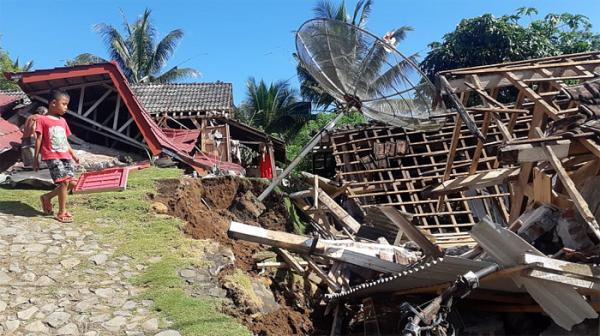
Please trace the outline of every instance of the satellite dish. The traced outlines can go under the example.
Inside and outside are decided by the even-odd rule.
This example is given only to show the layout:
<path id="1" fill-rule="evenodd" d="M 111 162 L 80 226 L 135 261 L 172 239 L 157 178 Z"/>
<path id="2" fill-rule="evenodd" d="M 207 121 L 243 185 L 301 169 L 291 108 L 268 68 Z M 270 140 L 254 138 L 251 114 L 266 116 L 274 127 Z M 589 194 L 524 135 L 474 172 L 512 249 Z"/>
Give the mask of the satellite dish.
<path id="1" fill-rule="evenodd" d="M 440 110 L 433 110 L 435 91 L 434 86 L 420 70 L 412 57 L 406 57 L 395 48 L 395 34 L 386 34 L 385 39 L 380 39 L 374 35 L 354 25 L 331 19 L 314 19 L 303 23 L 296 35 L 297 56 L 301 65 L 320 85 L 326 92 L 336 99 L 344 112 L 356 109 L 371 119 L 407 129 L 428 131 L 440 129 L 444 118 L 433 118 L 445 112 L 443 105 Z M 324 132 L 331 130 L 344 114 L 340 113 L 308 142 L 300 153 L 286 168 L 281 174 L 277 176 L 258 198 L 262 202 L 281 180 L 290 173 L 303 157 L 309 153 L 320 140 Z"/>
<path id="2" fill-rule="evenodd" d="M 354 25 L 333 19 L 314 19 L 303 23 L 296 35 L 296 44 L 297 54 L 300 64 L 320 85 L 325 91 L 333 97 L 346 109 L 355 108 L 369 118 L 392 125 L 414 130 L 430 130 L 439 129 L 442 125 L 443 118 L 432 118 L 443 113 L 445 108 L 434 110 L 433 106 L 436 89 L 415 63 L 415 57 L 406 57 L 395 48 L 395 37 L 389 33 L 382 39 Z"/>

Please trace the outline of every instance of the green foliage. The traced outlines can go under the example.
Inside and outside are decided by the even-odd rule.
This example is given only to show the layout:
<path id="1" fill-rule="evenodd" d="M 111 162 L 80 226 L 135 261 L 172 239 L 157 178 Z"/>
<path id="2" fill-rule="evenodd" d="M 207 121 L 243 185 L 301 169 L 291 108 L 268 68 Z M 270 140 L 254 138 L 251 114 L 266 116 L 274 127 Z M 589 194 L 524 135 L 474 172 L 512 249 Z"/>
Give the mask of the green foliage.
<path id="1" fill-rule="evenodd" d="M 520 22 L 523 17 L 537 14 L 537 10 L 533 8 L 522 7 L 517 10 L 516 14 L 504 16 L 497 18 L 490 14 L 462 20 L 454 31 L 444 35 L 442 42 L 434 42 L 430 44 L 431 50 L 420 65 L 430 79 L 434 81 L 436 72 L 445 70 L 506 62 L 564 54 L 597 50 L 600 46 L 600 35 L 591 32 L 592 25 L 588 18 L 582 15 L 565 13 L 561 14 L 548 14 L 542 19 L 533 20 L 526 26 Z"/>
<path id="2" fill-rule="evenodd" d="M 30 71 L 33 66 L 33 61 L 29 61 L 24 64 L 20 64 L 18 57 L 13 61 L 8 53 L 0 47 L 0 89 L 5 90 L 10 90 L 19 89 L 18 85 L 7 79 L 1 74 L 4 72 L 19 72 Z"/>
<path id="3" fill-rule="evenodd" d="M 296 211 L 296 208 L 289 198 L 290 197 L 284 197 L 284 205 L 288 212 L 289 218 L 292 223 L 294 229 L 294 233 L 299 234 L 305 234 L 307 228 L 306 224 L 300 217 Z"/>
<path id="4" fill-rule="evenodd" d="M 65 62 L 65 66 L 71 66 L 82 65 L 98 63 L 106 62 L 108 61 L 100 57 L 90 53 L 84 53 L 75 57 L 74 59 L 68 60 Z"/>
<path id="5" fill-rule="evenodd" d="M 285 139 L 293 137 L 306 121 L 312 118 L 309 106 L 297 101 L 296 96 L 296 91 L 292 89 L 287 81 L 278 81 L 268 85 L 261 79 L 259 83 L 253 78 L 249 78 L 247 82 L 247 87 L 246 98 L 239 109 L 236 113 L 238 119 L 241 121 L 264 130 L 266 133 L 277 135 Z"/>
<path id="6" fill-rule="evenodd" d="M 315 18 L 321 18 L 332 19 L 352 24 L 360 27 L 364 27 L 372 9 L 372 0 L 359 0 L 354 8 L 352 18 L 348 14 L 349 12 L 343 0 L 336 6 L 328 0 L 318 0 L 313 10 Z M 313 77 L 299 63 L 296 69 L 300 84 L 300 94 L 304 99 L 313 103 L 318 108 L 326 109 L 336 103 L 335 99 L 325 91 Z M 297 54 L 293 56 L 297 59 Z"/>
<path id="7" fill-rule="evenodd" d="M 327 113 L 323 112 L 316 115 L 315 119 L 308 122 L 303 126 L 293 139 L 286 144 L 286 155 L 289 160 L 293 160 L 301 151 L 314 135 L 326 126 L 331 120 L 335 118 L 336 113 Z M 358 112 L 350 112 L 342 117 L 336 126 L 355 125 L 366 122 L 364 115 Z M 295 171 L 310 171 L 312 161 L 310 155 L 307 155 L 297 167 Z"/>
<path id="8" fill-rule="evenodd" d="M 188 77 L 195 77 L 200 74 L 194 69 L 174 67 L 161 73 L 168 60 L 172 56 L 177 45 L 184 36 L 184 32 L 180 29 L 176 29 L 166 34 L 161 40 L 157 41 L 156 30 L 150 19 L 151 11 L 147 8 L 142 15 L 133 23 L 128 23 L 125 18 L 123 24 L 125 31 L 124 37 L 114 26 L 105 23 L 101 23 L 94 26 L 95 31 L 99 33 L 105 41 L 110 57 L 118 63 L 130 83 L 170 83 Z M 101 57 L 86 53 L 78 55 L 75 59 L 67 61 L 67 65 L 86 64 L 104 61 Z"/>

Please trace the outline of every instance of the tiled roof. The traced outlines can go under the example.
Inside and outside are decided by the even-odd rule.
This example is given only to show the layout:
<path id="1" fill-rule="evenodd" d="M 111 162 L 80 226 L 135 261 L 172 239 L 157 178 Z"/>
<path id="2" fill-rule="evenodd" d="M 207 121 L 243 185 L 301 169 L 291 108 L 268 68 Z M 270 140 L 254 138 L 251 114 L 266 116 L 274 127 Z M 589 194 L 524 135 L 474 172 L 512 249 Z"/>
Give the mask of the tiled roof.
<path id="1" fill-rule="evenodd" d="M 0 119 L 0 154 L 15 147 L 19 145 L 21 141 L 22 134 L 18 127 L 7 121 L 1 118 Z"/>
<path id="2" fill-rule="evenodd" d="M 3 106 L 8 105 L 18 100 L 24 99 L 28 98 L 26 94 L 20 90 L 0 90 L 0 106 Z"/>
<path id="3" fill-rule="evenodd" d="M 138 99 L 150 114 L 167 113 L 224 112 L 232 112 L 233 108 L 232 87 L 231 83 L 218 83 L 195 83 L 132 85 L 132 88 Z"/>

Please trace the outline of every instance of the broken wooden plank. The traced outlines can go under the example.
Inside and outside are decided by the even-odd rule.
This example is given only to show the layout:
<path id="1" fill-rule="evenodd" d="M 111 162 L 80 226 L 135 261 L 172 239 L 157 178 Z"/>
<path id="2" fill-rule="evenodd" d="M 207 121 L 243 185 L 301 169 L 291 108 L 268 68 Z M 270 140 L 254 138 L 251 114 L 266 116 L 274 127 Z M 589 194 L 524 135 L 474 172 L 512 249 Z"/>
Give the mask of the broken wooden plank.
<path id="1" fill-rule="evenodd" d="M 356 242 L 348 240 L 330 240 L 311 238 L 293 234 L 275 231 L 231 221 L 228 233 L 229 237 L 286 249 L 292 252 L 304 254 L 312 254 L 375 270 L 381 272 L 392 273 L 401 272 L 406 268 L 406 264 L 412 263 L 418 260 L 418 256 L 411 252 L 400 247 L 390 245 Z M 395 256 L 401 255 L 403 259 L 399 260 L 401 263 L 382 260 L 378 256 L 382 251 L 387 252 L 393 252 Z"/>
<path id="2" fill-rule="evenodd" d="M 260 227 L 248 225 L 232 221 L 229 228 L 228 233 L 229 237 L 253 242 L 282 248 L 299 253 L 309 253 L 314 239 L 294 234 L 264 229 Z M 319 240 L 314 248 L 315 252 L 324 252 L 326 246 L 324 245 L 323 240 Z"/>
<path id="3" fill-rule="evenodd" d="M 544 269 L 565 274 L 572 274 L 581 277 L 587 278 L 592 281 L 600 281 L 600 268 L 591 265 L 585 264 L 574 263 L 528 253 L 522 255 L 522 264 L 532 264 L 540 267 Z"/>
<path id="4" fill-rule="evenodd" d="M 519 168 L 499 168 L 484 172 L 466 176 L 459 177 L 454 179 L 448 180 L 430 189 L 423 191 L 423 194 L 429 197 L 431 197 L 466 190 L 472 188 L 482 188 L 501 184 L 511 179 L 518 177 L 520 170 Z"/>
<path id="5" fill-rule="evenodd" d="M 297 261 L 295 257 L 288 252 L 287 250 L 280 248 L 275 247 L 274 249 L 277 254 L 290 266 L 292 270 L 301 275 L 304 275 L 305 271 L 301 264 Z"/>
<path id="6" fill-rule="evenodd" d="M 275 268 L 286 269 L 291 268 L 289 264 L 285 262 L 271 261 L 263 261 L 265 262 L 260 262 L 256 263 L 256 267 L 259 268 Z M 306 266 L 309 264 L 305 261 L 296 261 L 302 266 Z"/>
<path id="7" fill-rule="evenodd" d="M 595 281 L 586 279 L 572 277 L 565 275 L 553 273 L 542 270 L 536 269 L 531 270 L 523 271 L 522 275 L 529 278 L 537 279 L 562 284 L 573 287 L 597 291 L 600 292 L 600 279 Z"/>
<path id="8" fill-rule="evenodd" d="M 391 206 L 382 206 L 374 208 L 379 210 L 395 224 L 399 227 L 399 231 L 403 232 L 406 236 L 420 247 L 426 255 L 434 257 L 439 257 L 443 256 L 443 252 L 439 246 L 431 242 L 416 226 L 409 222 L 403 214 L 397 209 Z"/>
<path id="9" fill-rule="evenodd" d="M 534 168 L 533 171 L 534 180 L 533 181 L 533 197 L 534 201 L 543 204 L 552 204 L 552 176 L 545 173 L 538 168 Z"/>
<path id="10" fill-rule="evenodd" d="M 340 286 L 330 277 L 313 261 L 311 257 L 307 256 L 302 256 L 305 260 L 307 267 L 325 282 L 333 291 L 337 291 L 340 290 Z"/>
<path id="11" fill-rule="evenodd" d="M 361 224 L 359 223 L 351 216 L 338 204 L 328 195 L 322 190 L 319 190 L 318 195 L 319 201 L 329 209 L 331 213 L 350 233 L 355 234 L 359 231 Z"/>
<path id="12" fill-rule="evenodd" d="M 549 161 L 555 170 L 564 187 L 571 198 L 580 214 L 587 223 L 590 228 L 597 238 L 600 239 L 600 228 L 592 212 L 591 212 L 587 203 L 581 194 L 576 188 L 574 183 L 567 173 L 560 160 L 552 148 L 548 146 L 544 146 L 546 152 L 548 156 Z M 541 136 L 542 132 L 539 128 L 536 128 L 536 132 Z"/>
<path id="13" fill-rule="evenodd" d="M 517 145 L 507 145 L 501 148 L 499 152 L 499 160 L 507 164 L 529 162 L 548 161 L 549 159 L 542 146 L 537 146 L 533 144 L 519 144 Z M 557 143 L 550 146 L 559 158 L 561 159 L 569 156 L 569 151 L 571 143 L 569 140 L 559 140 L 555 142 Z"/>

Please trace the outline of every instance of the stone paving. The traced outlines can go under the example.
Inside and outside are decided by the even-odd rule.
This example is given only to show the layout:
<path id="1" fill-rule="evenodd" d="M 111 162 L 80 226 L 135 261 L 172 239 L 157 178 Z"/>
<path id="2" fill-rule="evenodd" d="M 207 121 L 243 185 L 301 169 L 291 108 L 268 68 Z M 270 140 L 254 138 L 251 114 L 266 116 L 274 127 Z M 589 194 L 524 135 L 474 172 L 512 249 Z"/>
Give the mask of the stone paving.
<path id="1" fill-rule="evenodd" d="M 115 256 L 113 247 L 101 243 L 95 233 L 78 227 L 77 223 L 63 223 L 0 213 L 0 335 L 137 335 L 178 336 L 179 332 L 172 330 L 160 330 L 159 326 L 169 325 L 150 309 L 153 301 L 137 299 L 140 289 L 132 286 L 128 279 L 139 274 L 146 267 L 125 256 Z"/>

